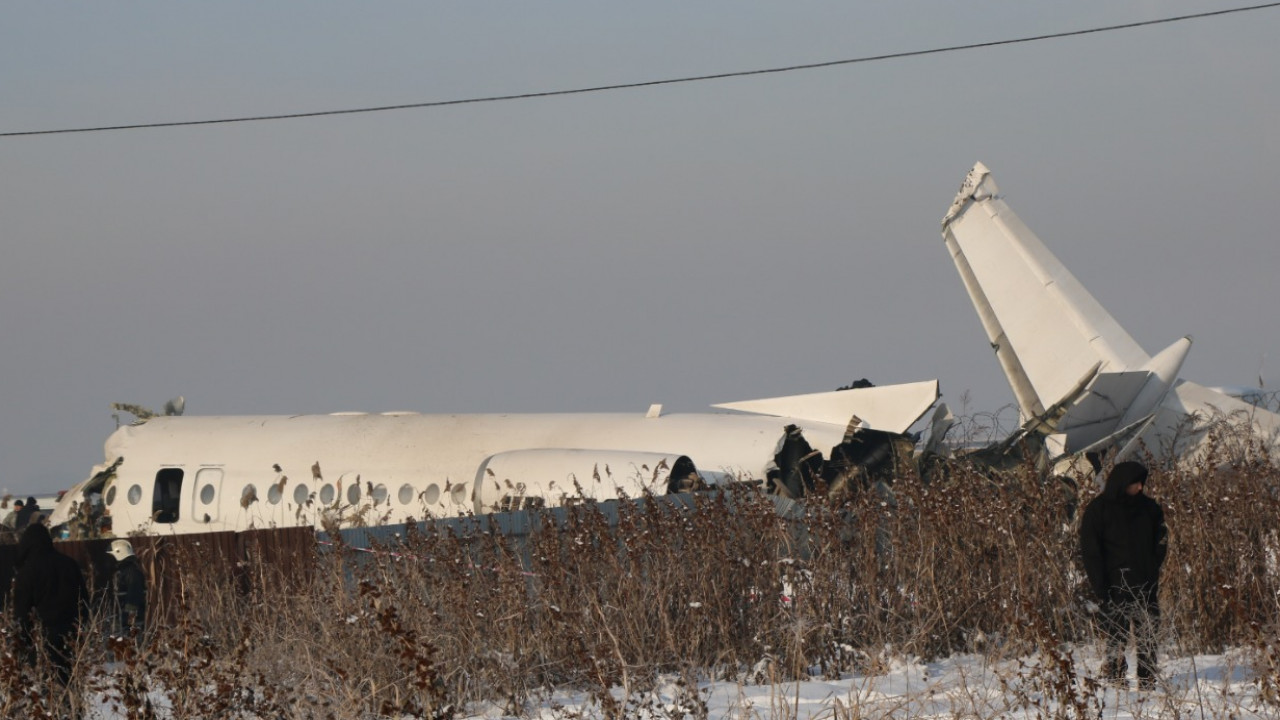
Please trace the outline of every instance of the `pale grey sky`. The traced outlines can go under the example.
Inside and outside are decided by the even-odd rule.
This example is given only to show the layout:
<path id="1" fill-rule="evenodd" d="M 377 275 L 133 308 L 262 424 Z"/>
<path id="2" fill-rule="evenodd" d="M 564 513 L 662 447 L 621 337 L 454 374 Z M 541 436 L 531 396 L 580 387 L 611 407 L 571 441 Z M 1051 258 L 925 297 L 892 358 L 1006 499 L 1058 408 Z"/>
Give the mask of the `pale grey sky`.
<path id="1" fill-rule="evenodd" d="M 415 410 L 426 412 L 638 411 L 660 401 L 671 411 L 700 411 L 711 403 L 832 389 L 864 376 L 879 384 L 938 378 L 952 407 L 992 411 L 1013 400 L 939 236 L 939 222 L 971 164 L 986 162 L 1015 210 L 1150 353 L 1189 333 L 1197 338 L 1183 374 L 1205 384 L 1280 383 L 1280 248 L 1274 232 L 1280 169 L 1280 8 L 1043 42 L 790 73 L 556 98 L 275 122 L 0 139 L 0 238 L 0 487 L 23 494 L 65 488 L 87 476 L 112 428 L 112 401 L 154 406 L 182 393 L 192 414 Z M 533 92 L 808 63 L 1030 36 L 1234 7 L 1249 3 L 1127 1 L 1042 3 L 1020 1 L 509 3 L 22 3 L 9 8 L 0 32 L 0 132 L 287 113 Z"/>

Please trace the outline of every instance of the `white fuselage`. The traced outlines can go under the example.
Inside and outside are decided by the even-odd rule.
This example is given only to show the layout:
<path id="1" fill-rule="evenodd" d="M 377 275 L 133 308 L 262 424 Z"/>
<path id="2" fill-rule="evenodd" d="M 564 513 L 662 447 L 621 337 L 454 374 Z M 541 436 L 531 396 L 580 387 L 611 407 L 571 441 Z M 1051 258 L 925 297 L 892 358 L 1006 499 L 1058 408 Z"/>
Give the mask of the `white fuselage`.
<path id="1" fill-rule="evenodd" d="M 379 524 L 564 503 L 578 497 L 601 499 L 664 492 L 671 465 L 682 455 L 690 457 L 706 480 L 763 479 L 788 424 L 798 425 L 814 448 L 826 453 L 841 441 L 847 426 L 792 418 L 737 414 L 570 414 L 434 415 L 391 413 L 282 416 L 157 417 L 116 430 L 105 443 L 105 464 L 95 469 L 95 476 L 67 492 L 51 520 L 55 525 L 73 518 L 86 501 L 110 517 L 110 533 L 188 533 L 337 523 L 338 527 Z"/>

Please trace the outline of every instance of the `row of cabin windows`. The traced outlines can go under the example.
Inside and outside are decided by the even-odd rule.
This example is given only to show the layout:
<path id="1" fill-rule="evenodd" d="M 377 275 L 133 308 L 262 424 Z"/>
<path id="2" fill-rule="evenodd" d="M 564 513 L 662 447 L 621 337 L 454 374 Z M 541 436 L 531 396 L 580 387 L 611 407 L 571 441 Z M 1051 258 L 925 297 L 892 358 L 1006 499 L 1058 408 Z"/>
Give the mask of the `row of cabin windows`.
<path id="1" fill-rule="evenodd" d="M 184 472 L 181 468 L 163 468 L 156 474 L 151 513 L 156 522 L 171 523 L 179 520 L 181 491 Z M 199 485 L 198 503 L 202 506 L 209 506 L 214 503 L 221 485 L 222 469 L 204 468 L 196 472 L 196 481 Z M 321 505 L 331 505 L 336 498 L 337 490 L 333 484 L 326 483 L 320 487 L 318 499 Z M 421 495 L 421 499 L 430 506 L 439 502 L 443 491 L 437 484 L 431 483 Z M 309 488 L 304 482 L 294 488 L 293 499 L 298 506 L 305 505 L 313 498 Z M 396 495 L 400 505 L 408 505 L 414 502 L 416 494 L 412 485 L 403 484 Z M 467 489 L 465 483 L 449 487 L 449 497 L 456 504 L 464 504 L 467 499 Z M 240 503 L 244 508 L 258 500 L 257 489 L 252 483 L 242 489 Z M 370 496 L 375 506 L 388 501 L 388 491 L 385 485 L 379 484 L 372 488 Z M 279 504 L 283 495 L 282 483 L 273 483 L 268 487 L 267 502 L 273 505 Z M 346 489 L 347 502 L 353 506 L 360 501 L 362 493 L 360 483 L 355 481 Z M 138 505 L 142 498 L 142 487 L 134 483 L 126 492 L 126 501 L 132 505 Z M 104 501 L 109 506 L 115 503 L 117 487 L 108 488 Z"/>

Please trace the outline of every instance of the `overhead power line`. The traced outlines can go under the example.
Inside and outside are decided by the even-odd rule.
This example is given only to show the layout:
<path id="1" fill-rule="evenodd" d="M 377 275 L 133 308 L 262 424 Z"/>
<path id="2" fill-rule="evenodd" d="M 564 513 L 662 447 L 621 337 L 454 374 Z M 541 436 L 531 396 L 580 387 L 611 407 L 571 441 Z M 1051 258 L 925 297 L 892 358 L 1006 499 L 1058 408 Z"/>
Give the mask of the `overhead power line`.
<path id="1" fill-rule="evenodd" d="M 1078 30 L 1001 40 L 788 66 L 606 85 L 571 89 L 370 107 L 189 121 L 158 122 L 105 126 L 7 132 L 0 132 L 0 137 L 30 136 L 222 124 L 294 119 L 439 107 L 562 96 L 780 73 L 922 56 L 1025 43 L 1143 27 L 1280 7 L 1280 1 L 1263 4 Z"/>

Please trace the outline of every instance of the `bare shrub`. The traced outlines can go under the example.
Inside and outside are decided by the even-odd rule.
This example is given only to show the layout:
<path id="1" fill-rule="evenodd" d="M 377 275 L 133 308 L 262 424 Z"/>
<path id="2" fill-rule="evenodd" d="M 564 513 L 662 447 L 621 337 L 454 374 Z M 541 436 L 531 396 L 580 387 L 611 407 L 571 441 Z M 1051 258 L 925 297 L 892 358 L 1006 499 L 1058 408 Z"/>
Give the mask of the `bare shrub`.
<path id="1" fill-rule="evenodd" d="M 793 504 L 744 488 L 619 504 L 614 517 L 592 504 L 530 514 L 528 533 L 502 533 L 495 518 L 411 525 L 393 542 L 358 549 L 336 542 L 312 559 L 314 570 L 288 581 L 253 555 L 243 566 L 225 567 L 194 554 L 179 559 L 179 603 L 138 638 L 107 638 L 103 617 L 87 621 L 72 682 L 132 718 L 294 718 L 457 717 L 472 703 L 494 704 L 517 716 L 564 687 L 587 693 L 604 716 L 702 717 L 707 709 L 696 685 L 704 680 L 780 681 L 880 672 L 893 657 L 937 658 L 956 652 L 979 652 L 995 658 L 1030 658 L 1006 686 L 1025 708 L 1082 716 L 1099 710 L 1070 647 L 1094 637 L 1078 550 L 1076 510 L 1092 497 L 1092 482 L 1048 478 L 1027 461 L 999 471 L 960 462 L 930 483 L 909 469 L 894 478 Z M 1148 489 L 1165 507 L 1172 537 L 1160 595 L 1165 654 L 1247 648 L 1254 660 L 1261 698 L 1276 703 L 1280 491 L 1280 474 L 1261 453 L 1238 454 L 1234 443 L 1226 467 L 1207 456 L 1193 469 L 1154 468 Z M 0 716 L 49 717 L 75 694 L 50 691 L 48 663 L 26 661 L 9 618 L 0 629 Z"/>

